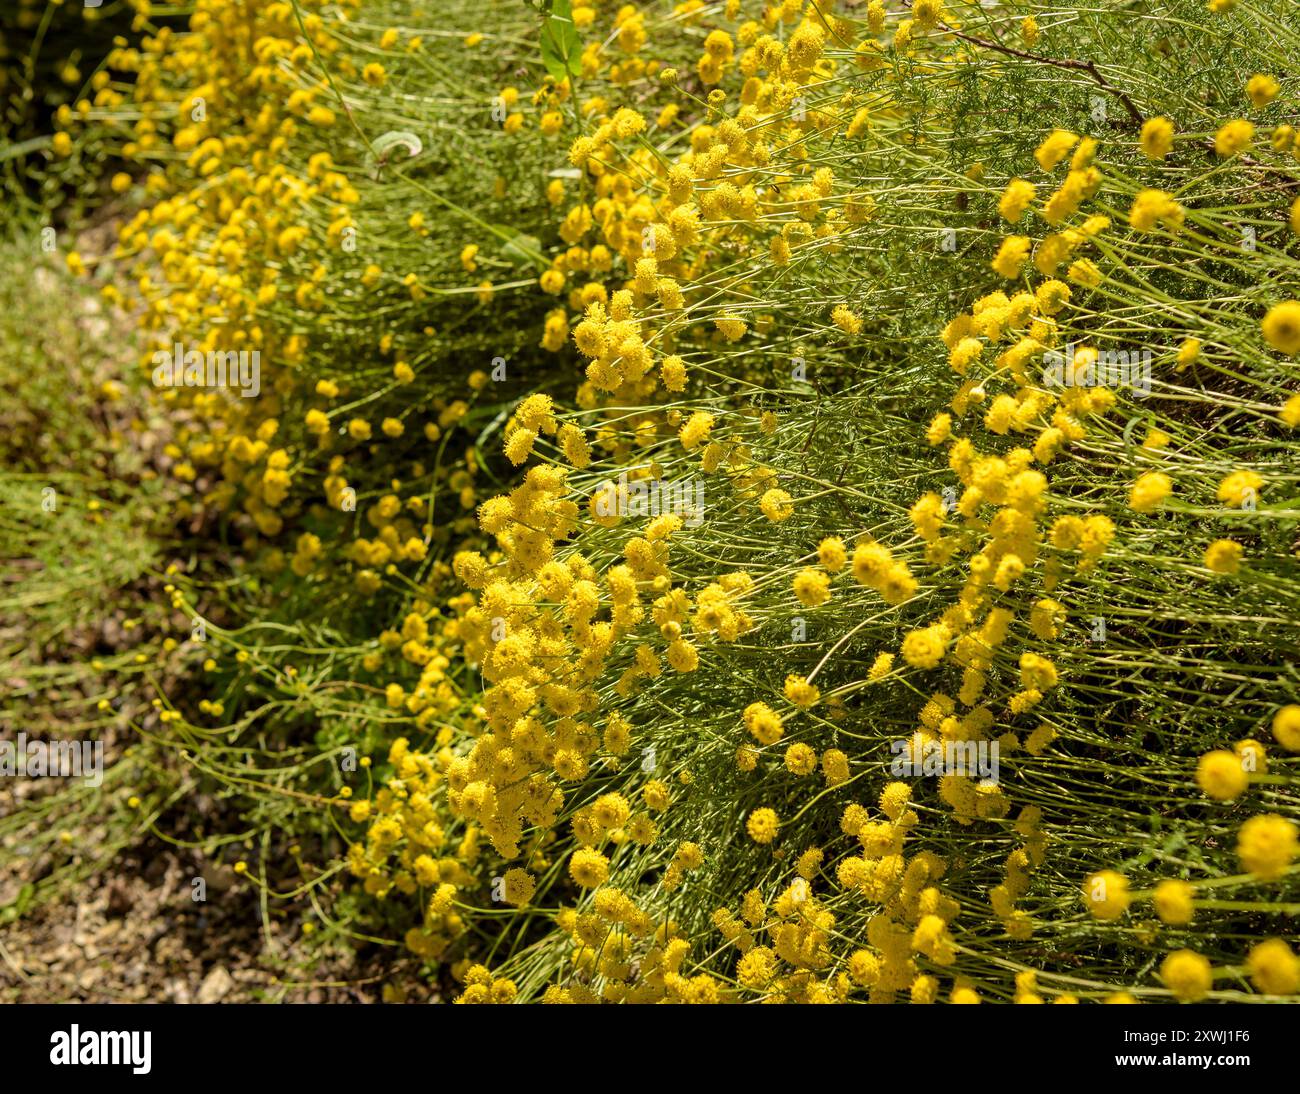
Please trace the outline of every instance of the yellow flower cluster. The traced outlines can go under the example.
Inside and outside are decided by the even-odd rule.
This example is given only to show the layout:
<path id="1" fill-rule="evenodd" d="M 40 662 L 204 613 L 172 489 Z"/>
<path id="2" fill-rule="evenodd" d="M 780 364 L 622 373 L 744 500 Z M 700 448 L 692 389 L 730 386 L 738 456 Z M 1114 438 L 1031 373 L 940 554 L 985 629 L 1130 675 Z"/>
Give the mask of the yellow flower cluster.
<path id="1" fill-rule="evenodd" d="M 312 637 L 294 648 L 321 694 L 256 661 L 275 686 L 373 752 L 364 794 L 329 793 L 353 834 L 346 862 L 367 898 L 409 910 L 408 949 L 457 972 L 464 1002 L 977 1001 L 1238 997 L 1240 964 L 1258 993 L 1295 993 L 1300 962 L 1280 938 L 1240 947 L 1243 917 L 1296 886 L 1295 763 L 1266 749 L 1300 752 L 1300 711 L 1277 650 L 1295 628 L 1294 505 L 1300 305 L 1277 288 L 1295 271 L 1300 212 L 1263 187 L 1249 239 L 1224 192 L 1256 171 L 1293 179 L 1297 145 L 1276 120 L 1282 88 L 1256 72 L 1213 139 L 1181 134 L 1164 115 L 1090 127 L 1085 115 L 994 139 L 963 133 L 966 72 L 982 65 L 1008 96 L 1027 86 L 1003 70 L 1006 52 L 960 32 L 963 3 L 683 2 L 664 20 L 643 6 L 578 3 L 571 16 L 582 49 L 529 93 L 474 77 L 463 97 L 476 167 L 454 198 L 422 160 L 418 135 L 380 129 L 405 113 L 431 43 L 411 28 L 336 34 L 360 4 L 272 3 L 252 14 L 230 0 L 199 0 L 187 33 L 160 32 L 112 61 L 136 78 L 132 140 L 151 200 L 120 233 L 143 331 L 206 353 L 257 351 L 266 367 L 259 399 L 185 386 L 160 393 L 177 426 L 172 474 L 191 486 L 190 518 L 231 524 L 269 591 L 264 612 Z M 1079 938 L 1079 886 L 1103 955 L 1087 978 L 1041 964 Z M 1235 846 L 1201 851 L 1235 801 Z M 1028 46 L 1053 33 L 1022 14 L 1006 26 Z M 1256 33 L 1240 64 L 1263 69 L 1268 36 Z M 518 14 L 500 17 L 511 41 L 537 29 Z M 236 48 L 251 58 L 235 84 L 221 70 Z M 1105 87 L 1119 112 L 1153 100 Z M 1210 898 L 1225 885 L 1246 890 L 1241 903 Z"/>

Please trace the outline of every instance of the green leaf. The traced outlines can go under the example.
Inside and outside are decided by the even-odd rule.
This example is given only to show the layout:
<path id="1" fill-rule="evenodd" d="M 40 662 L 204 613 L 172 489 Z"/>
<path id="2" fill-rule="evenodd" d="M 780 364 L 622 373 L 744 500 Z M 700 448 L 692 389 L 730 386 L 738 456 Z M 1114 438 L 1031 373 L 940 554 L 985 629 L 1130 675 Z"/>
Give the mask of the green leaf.
<path id="1" fill-rule="evenodd" d="M 560 81 L 571 75 L 575 76 L 581 73 L 581 56 L 582 43 L 572 19 L 570 0 L 551 0 L 546 9 L 541 35 L 542 58 L 547 71 L 555 80 Z"/>
<path id="2" fill-rule="evenodd" d="M 542 242 L 535 236 L 521 232 L 513 232 L 508 240 L 502 247 L 502 254 L 510 259 L 515 264 L 535 263 L 542 250 Z"/>

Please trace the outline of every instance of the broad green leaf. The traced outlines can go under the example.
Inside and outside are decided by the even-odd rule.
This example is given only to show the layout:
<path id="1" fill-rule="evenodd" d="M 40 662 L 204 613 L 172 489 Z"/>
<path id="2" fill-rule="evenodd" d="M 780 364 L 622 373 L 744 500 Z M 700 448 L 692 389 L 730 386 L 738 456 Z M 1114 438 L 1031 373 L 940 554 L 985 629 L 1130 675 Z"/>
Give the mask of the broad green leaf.
<path id="1" fill-rule="evenodd" d="M 570 0 L 553 0 L 547 7 L 541 34 L 542 59 L 547 71 L 555 80 L 560 81 L 571 75 L 580 75 L 582 43 L 572 19 Z"/>

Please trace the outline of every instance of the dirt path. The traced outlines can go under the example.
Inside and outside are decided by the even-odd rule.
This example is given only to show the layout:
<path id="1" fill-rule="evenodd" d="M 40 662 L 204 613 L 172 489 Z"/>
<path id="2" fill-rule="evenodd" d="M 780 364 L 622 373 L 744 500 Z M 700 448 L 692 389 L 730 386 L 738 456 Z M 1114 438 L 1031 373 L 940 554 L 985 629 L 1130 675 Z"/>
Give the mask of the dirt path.
<path id="1" fill-rule="evenodd" d="M 169 547 L 150 538 L 169 535 L 166 489 L 144 506 L 141 485 L 166 482 L 168 424 L 156 408 L 114 390 L 139 362 L 130 321 L 104 307 L 98 295 L 30 241 L 0 250 L 0 536 L 0 740 L 75 738 L 104 741 L 105 783 L 95 794 L 67 786 L 67 780 L 0 776 L 0 1002 L 131 1001 L 171 1002 L 348 1001 L 430 997 L 422 988 L 405 993 L 394 985 L 419 983 L 418 970 L 400 948 L 334 943 L 303 931 L 303 918 L 272 908 L 266 923 L 256 887 L 233 880 L 230 869 L 156 837 L 149 829 L 192 836 L 197 822 L 207 837 L 227 833 L 239 819 L 189 792 L 189 772 L 176 772 L 177 801 L 130 806 L 139 771 L 127 750 L 140 740 L 131 723 L 149 730 L 158 723 L 142 678 L 123 684 L 96 663 L 127 660 L 137 648 L 157 649 L 172 623 L 159 574 Z M 47 474 L 62 491 L 58 525 L 44 521 L 32 502 Z M 100 224 L 74 241 L 86 257 L 109 253 L 115 234 L 110 224 Z M 111 497 L 138 557 L 124 568 L 120 530 L 89 502 Z M 186 687 L 183 671 L 160 656 L 150 667 L 168 690 Z M 126 509 L 133 505 L 154 515 L 152 524 Z"/>

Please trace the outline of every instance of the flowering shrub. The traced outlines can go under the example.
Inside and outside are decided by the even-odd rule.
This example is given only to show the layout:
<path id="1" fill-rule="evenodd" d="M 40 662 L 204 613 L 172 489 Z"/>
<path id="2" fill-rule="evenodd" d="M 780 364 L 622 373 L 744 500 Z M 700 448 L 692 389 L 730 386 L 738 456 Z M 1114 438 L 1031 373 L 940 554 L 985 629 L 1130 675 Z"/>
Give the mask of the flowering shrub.
<path id="1" fill-rule="evenodd" d="M 0 190 L 5 196 L 7 223 L 22 215 L 70 219 L 103 197 L 100 178 L 104 150 L 89 122 L 123 105 L 124 95 L 110 86 L 112 78 L 104 63 L 110 50 L 126 44 L 135 28 L 143 25 L 137 18 L 140 0 L 14 0 L 0 11 Z M 75 144 L 67 128 L 78 122 L 81 141 Z M 176 23 L 173 12 L 159 16 L 165 22 Z"/>
<path id="2" fill-rule="evenodd" d="M 1280 936 L 1297 904 L 1297 544 L 1300 173 L 1295 86 L 1279 78 L 1298 39 L 1285 1 L 1173 0 L 1141 14 L 1089 5 L 849 2 L 509 6 L 482 28 L 476 6 L 199 0 L 186 31 L 158 30 L 109 57 L 122 101 L 92 131 L 137 166 L 147 200 L 122 229 L 115 258 L 132 272 L 131 292 L 105 288 L 160 345 L 260 354 L 259 397 L 182 383 L 158 391 L 177 429 L 172 476 L 185 487 L 187 521 L 227 550 L 169 575 L 201 691 L 166 697 L 170 740 L 268 827 L 345 836 L 358 918 L 458 978 L 461 1001 L 1056 1001 L 1272 998 L 1300 991 L 1300 960 Z"/>

